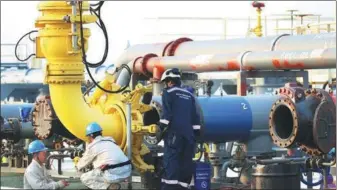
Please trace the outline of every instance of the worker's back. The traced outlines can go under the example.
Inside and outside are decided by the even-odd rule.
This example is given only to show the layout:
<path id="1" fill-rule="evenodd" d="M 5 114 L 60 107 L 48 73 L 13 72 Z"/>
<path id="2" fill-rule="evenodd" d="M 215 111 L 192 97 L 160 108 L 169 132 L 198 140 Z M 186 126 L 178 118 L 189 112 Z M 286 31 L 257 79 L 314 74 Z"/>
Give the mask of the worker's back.
<path id="1" fill-rule="evenodd" d="M 195 101 L 194 96 L 186 90 L 177 86 L 173 86 L 175 87 L 168 88 L 163 91 L 163 98 L 165 99 L 163 103 L 167 106 L 170 113 L 164 113 L 169 115 L 163 118 L 168 118 L 170 126 L 168 130 L 169 133 L 174 131 L 176 133 L 184 136 L 188 139 L 194 139 L 193 130 L 194 120 L 198 119 L 196 116 Z"/>
<path id="2" fill-rule="evenodd" d="M 115 144 L 115 141 L 110 137 L 105 137 L 97 136 L 93 142 L 89 144 L 87 148 L 90 149 L 90 153 L 97 156 L 93 162 L 93 164 L 94 168 L 98 168 L 102 165 L 107 164 L 112 165 L 121 163 L 127 161 L 128 159 L 119 146 Z"/>

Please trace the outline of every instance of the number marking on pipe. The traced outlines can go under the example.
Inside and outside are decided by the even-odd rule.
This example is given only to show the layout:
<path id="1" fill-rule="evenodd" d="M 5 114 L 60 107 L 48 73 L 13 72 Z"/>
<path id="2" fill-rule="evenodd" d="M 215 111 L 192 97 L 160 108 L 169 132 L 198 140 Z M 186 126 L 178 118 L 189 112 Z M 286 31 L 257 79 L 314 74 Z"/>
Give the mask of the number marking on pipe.
<path id="1" fill-rule="evenodd" d="M 246 104 L 245 103 L 241 103 L 242 107 L 244 110 L 248 109 Z"/>

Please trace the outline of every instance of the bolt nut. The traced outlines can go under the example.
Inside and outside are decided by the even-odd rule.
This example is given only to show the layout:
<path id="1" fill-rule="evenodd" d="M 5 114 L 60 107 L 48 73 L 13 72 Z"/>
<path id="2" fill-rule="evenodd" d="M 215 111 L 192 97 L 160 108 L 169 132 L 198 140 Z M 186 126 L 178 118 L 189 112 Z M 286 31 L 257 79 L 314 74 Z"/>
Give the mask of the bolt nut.
<path id="1" fill-rule="evenodd" d="M 64 21 L 69 23 L 70 21 L 70 17 L 71 16 L 67 15 L 63 17 L 63 21 Z"/>

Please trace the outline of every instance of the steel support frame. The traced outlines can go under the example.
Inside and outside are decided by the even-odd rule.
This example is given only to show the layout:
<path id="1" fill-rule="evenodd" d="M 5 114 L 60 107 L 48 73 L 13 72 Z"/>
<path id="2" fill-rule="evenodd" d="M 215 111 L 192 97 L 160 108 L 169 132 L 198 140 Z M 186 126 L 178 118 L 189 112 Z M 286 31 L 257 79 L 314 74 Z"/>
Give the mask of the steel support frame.
<path id="1" fill-rule="evenodd" d="M 238 73 L 237 82 L 237 95 L 244 96 L 248 95 L 247 94 L 247 78 L 256 78 L 273 77 L 277 78 L 278 77 L 299 77 L 303 78 L 303 87 L 305 88 L 309 88 L 309 80 L 308 71 L 300 70 L 302 71 L 241 71 Z"/>

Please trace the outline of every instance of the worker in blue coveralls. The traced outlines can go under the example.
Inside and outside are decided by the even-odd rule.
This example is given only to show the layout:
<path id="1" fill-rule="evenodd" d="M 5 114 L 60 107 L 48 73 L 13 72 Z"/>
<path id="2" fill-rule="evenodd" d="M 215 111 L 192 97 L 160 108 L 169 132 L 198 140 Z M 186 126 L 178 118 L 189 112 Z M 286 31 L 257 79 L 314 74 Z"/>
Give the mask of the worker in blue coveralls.
<path id="1" fill-rule="evenodd" d="M 164 172 L 162 178 L 162 190 L 171 190 L 188 189 L 195 169 L 193 161 L 194 153 L 196 142 L 195 140 L 197 135 L 200 135 L 200 116 L 197 114 L 194 96 L 188 91 L 181 87 L 181 82 L 180 71 L 176 68 L 167 70 L 162 74 L 161 82 L 164 82 L 166 86 L 163 91 L 162 96 L 162 102 L 163 108 L 159 126 L 161 131 L 161 136 L 164 140 L 164 151 L 163 162 Z"/>

